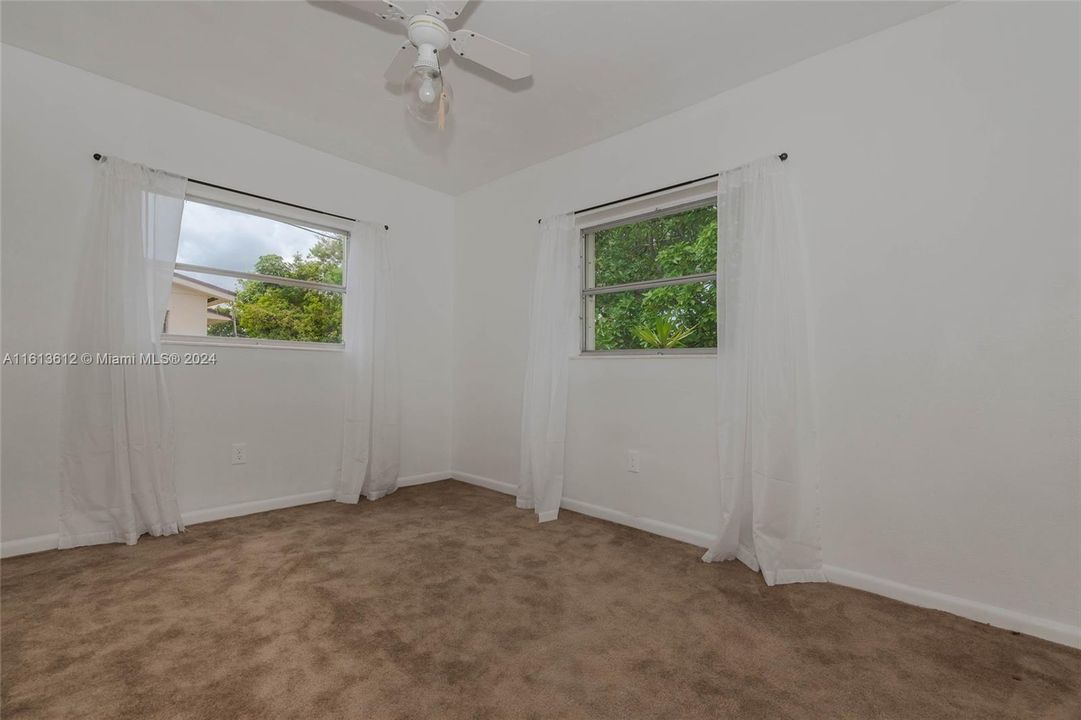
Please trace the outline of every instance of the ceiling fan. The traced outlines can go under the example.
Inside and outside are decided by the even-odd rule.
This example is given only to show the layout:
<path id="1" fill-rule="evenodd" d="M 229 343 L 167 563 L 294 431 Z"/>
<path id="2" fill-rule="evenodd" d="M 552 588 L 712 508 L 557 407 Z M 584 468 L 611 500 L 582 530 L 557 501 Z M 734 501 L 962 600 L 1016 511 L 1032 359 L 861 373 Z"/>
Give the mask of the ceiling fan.
<path id="1" fill-rule="evenodd" d="M 443 129 L 452 98 L 452 91 L 445 79 L 438 58 L 439 53 L 449 47 L 455 55 L 488 68 L 512 80 L 522 79 L 531 75 L 531 60 L 529 55 L 488 37 L 466 29 L 451 31 L 445 23 L 456 21 L 469 0 L 428 0 L 424 13 L 411 15 L 390 0 L 344 0 L 346 4 L 368 12 L 385 21 L 399 23 L 406 27 L 408 40 L 403 43 L 383 76 L 391 84 L 405 84 L 408 111 L 417 119 L 427 123 L 436 123 Z"/>

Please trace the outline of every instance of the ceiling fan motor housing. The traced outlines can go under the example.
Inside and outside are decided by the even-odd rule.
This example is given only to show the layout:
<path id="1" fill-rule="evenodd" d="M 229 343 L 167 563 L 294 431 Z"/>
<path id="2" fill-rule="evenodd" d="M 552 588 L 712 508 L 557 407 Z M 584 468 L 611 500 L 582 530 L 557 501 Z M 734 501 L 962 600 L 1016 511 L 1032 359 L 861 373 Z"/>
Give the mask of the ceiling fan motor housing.
<path id="1" fill-rule="evenodd" d="M 446 25 L 440 19 L 427 15 L 416 15 L 409 20 L 408 29 L 408 38 L 418 50 L 418 56 L 413 68 L 427 68 L 438 73 L 439 67 L 437 53 L 450 45 L 450 33 Z"/>

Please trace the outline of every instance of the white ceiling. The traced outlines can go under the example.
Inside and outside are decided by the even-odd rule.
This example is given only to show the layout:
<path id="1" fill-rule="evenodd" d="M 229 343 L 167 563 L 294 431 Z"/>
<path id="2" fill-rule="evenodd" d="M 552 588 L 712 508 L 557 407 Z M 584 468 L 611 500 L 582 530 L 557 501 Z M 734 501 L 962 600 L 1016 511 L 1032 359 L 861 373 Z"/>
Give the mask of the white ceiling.
<path id="1" fill-rule="evenodd" d="M 641 124 L 821 52 L 941 7 L 944 3 L 888 2 L 513 2 L 473 0 L 453 27 L 467 27 L 528 52 L 533 56 L 533 78 L 513 83 L 457 57 L 447 70 L 455 100 L 448 130 L 441 134 L 407 119 L 403 99 L 384 87 L 382 75 L 405 35 L 401 28 L 333 3 L 281 2 L 0 2 L 2 41 L 436 189 L 457 194 L 511 172 Z M 408 11 L 420 3 L 403 0 Z"/>

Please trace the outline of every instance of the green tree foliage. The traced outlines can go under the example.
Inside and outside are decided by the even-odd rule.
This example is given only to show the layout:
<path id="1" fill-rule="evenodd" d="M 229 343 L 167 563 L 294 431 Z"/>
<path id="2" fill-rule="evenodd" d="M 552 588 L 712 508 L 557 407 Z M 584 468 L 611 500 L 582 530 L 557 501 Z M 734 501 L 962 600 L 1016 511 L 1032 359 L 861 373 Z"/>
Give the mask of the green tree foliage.
<path id="1" fill-rule="evenodd" d="M 711 206 L 601 231 L 595 234 L 595 283 L 602 286 L 711 272 L 716 270 L 716 208 Z M 598 350 L 665 347 L 716 347 L 716 286 L 713 280 L 696 283 L 661 287 L 648 290 L 595 295 L 595 345 Z M 664 338 L 651 336 L 665 327 Z M 659 345 L 661 341 L 676 344 Z"/>
<path id="2" fill-rule="evenodd" d="M 336 343 L 342 341 L 342 296 L 338 293 L 286 286 L 251 280 L 240 280 L 231 312 L 235 315 L 240 336 L 267 339 Z M 343 253 L 343 239 L 321 235 L 306 257 L 297 252 L 290 261 L 278 255 L 263 255 L 256 262 L 254 271 L 259 274 L 334 284 L 342 283 Z M 215 323 L 207 330 L 210 335 L 233 336 L 233 323 Z"/>
<path id="3" fill-rule="evenodd" d="M 221 315 L 229 320 L 228 322 L 217 322 L 208 324 L 207 335 L 217 337 L 231 337 L 235 336 L 231 313 L 228 308 L 217 307 L 209 309 L 212 312 Z M 244 333 L 240 333 L 242 337 Z"/>

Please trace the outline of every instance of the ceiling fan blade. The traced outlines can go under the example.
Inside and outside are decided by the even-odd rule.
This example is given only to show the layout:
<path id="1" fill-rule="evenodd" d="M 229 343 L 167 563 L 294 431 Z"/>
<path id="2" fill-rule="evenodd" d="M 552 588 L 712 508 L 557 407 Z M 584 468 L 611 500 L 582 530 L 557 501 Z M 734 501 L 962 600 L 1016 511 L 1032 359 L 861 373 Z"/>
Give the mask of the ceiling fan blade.
<path id="1" fill-rule="evenodd" d="M 427 14 L 432 15 L 446 21 L 451 21 L 458 17 L 469 0 L 431 0 L 428 4 Z"/>
<path id="2" fill-rule="evenodd" d="M 397 84 L 404 82 L 407 78 L 417 58 L 417 53 L 416 49 L 409 40 L 403 42 L 394 58 L 384 73 L 384 78 L 388 83 Z"/>
<path id="3" fill-rule="evenodd" d="M 451 34 L 451 45 L 456 55 L 475 62 L 511 79 L 521 79 L 531 75 L 531 59 L 529 55 L 478 33 L 462 29 Z"/>
<path id="4" fill-rule="evenodd" d="M 341 0 L 345 4 L 354 7 L 377 16 L 385 20 L 389 20 L 402 23 L 406 23 L 409 18 L 401 8 L 388 0 Z"/>

